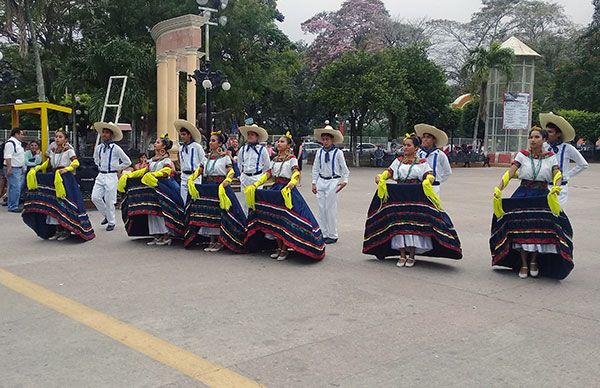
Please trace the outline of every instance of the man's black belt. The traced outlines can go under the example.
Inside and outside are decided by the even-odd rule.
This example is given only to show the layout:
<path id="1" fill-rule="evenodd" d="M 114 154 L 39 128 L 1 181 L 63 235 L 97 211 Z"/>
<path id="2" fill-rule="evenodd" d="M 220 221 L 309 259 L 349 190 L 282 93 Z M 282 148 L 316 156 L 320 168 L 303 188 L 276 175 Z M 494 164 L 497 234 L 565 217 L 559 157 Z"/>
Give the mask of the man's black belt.
<path id="1" fill-rule="evenodd" d="M 250 173 L 243 172 L 244 175 L 249 176 L 249 177 L 258 175 L 262 174 L 262 172 Z"/>
<path id="2" fill-rule="evenodd" d="M 118 171 L 99 171 L 99 173 L 104 174 L 108 174 L 115 173 Z"/>
<path id="3" fill-rule="evenodd" d="M 434 186 L 439 186 L 440 184 L 440 182 L 439 181 L 435 181 L 431 184 Z"/>
<path id="4" fill-rule="evenodd" d="M 182 174 L 191 175 L 195 172 L 193 171 L 182 171 Z"/>
<path id="5" fill-rule="evenodd" d="M 319 173 L 319 177 L 326 180 L 337 179 L 341 178 L 342 177 L 337 175 L 330 177 L 325 177 L 320 174 Z"/>

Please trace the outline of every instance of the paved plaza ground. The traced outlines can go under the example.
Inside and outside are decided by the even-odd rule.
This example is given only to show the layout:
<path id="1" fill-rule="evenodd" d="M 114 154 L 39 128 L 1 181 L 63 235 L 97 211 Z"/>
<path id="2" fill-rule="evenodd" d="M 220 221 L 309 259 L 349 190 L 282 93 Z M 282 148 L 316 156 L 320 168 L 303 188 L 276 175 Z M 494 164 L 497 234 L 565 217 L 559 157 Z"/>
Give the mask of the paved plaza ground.
<path id="1" fill-rule="evenodd" d="M 350 186 L 341 194 L 339 219 L 340 243 L 327 247 L 327 257 L 316 264 L 294 257 L 279 263 L 263 255 L 208 254 L 198 249 L 185 251 L 180 244 L 169 247 L 147 247 L 144 240 L 128 239 L 120 222 L 110 234 L 98 226 L 95 240 L 85 243 L 40 241 L 17 215 L 0 211 L 0 387 L 131 387 L 245 386 L 254 383 L 275 387 L 524 386 L 597 386 L 600 379 L 600 266 L 599 254 L 600 165 L 593 165 L 571 183 L 568 213 L 574 228 L 575 268 L 566 280 L 520 279 L 512 272 L 491 269 L 488 242 L 492 210 L 492 191 L 504 168 L 456 168 L 441 196 L 462 240 L 464 259 L 457 262 L 445 259 L 422 259 L 413 269 L 397 268 L 393 260 L 382 262 L 361 254 L 365 215 L 375 189 L 373 178 L 379 169 L 352 169 Z M 301 190 L 315 212 L 316 205 L 307 174 Z M 89 215 L 97 227 L 102 217 L 93 210 Z M 159 349 L 153 359 L 143 353 L 147 348 Z M 196 374 L 187 372 L 196 365 L 206 366 Z M 517 186 L 514 181 L 506 193 L 507 197 Z M 248 380 L 231 380 L 232 376 L 244 376 Z"/>

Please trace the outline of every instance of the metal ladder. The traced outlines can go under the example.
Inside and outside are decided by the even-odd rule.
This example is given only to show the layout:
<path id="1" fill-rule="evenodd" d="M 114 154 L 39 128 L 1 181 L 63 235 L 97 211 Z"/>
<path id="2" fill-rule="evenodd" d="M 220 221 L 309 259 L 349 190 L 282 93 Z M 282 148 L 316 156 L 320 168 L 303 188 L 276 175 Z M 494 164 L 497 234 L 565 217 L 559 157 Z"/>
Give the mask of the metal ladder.
<path id="1" fill-rule="evenodd" d="M 101 122 L 105 122 L 106 115 L 108 109 L 112 109 L 116 108 L 116 113 L 114 121 L 111 121 L 116 125 L 118 125 L 122 107 L 124 95 L 126 87 L 128 76 L 110 76 L 109 80 L 103 108 L 101 116 Z M 119 95 L 119 99 L 118 103 L 110 103 L 109 101 L 111 94 L 111 90 L 113 86 L 113 80 L 122 80 L 121 90 Z M 97 134 L 96 145 L 100 144 L 100 134 Z"/>

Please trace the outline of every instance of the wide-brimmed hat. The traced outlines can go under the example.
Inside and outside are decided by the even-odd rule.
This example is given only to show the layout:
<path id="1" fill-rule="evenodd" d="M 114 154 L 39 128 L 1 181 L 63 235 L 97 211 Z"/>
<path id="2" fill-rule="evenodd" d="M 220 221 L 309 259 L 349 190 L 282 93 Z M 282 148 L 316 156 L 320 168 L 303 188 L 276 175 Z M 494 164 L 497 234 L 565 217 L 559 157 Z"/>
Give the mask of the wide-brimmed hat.
<path id="1" fill-rule="evenodd" d="M 418 124 L 414 126 L 415 131 L 418 137 L 422 138 L 425 133 L 429 134 L 435 137 L 436 140 L 435 145 L 440 148 L 446 146 L 448 143 L 448 136 L 443 130 L 439 129 L 434 126 L 427 124 Z"/>
<path id="2" fill-rule="evenodd" d="M 258 143 L 262 143 L 267 141 L 269 136 L 267 130 L 261 127 L 256 124 L 251 124 L 253 125 L 246 125 L 239 128 L 239 130 L 243 137 L 247 140 L 248 131 L 249 132 L 253 132 L 257 134 L 258 136 Z"/>
<path id="3" fill-rule="evenodd" d="M 566 119 L 561 116 L 557 115 L 552 112 L 546 113 L 540 113 L 539 118 L 542 128 L 545 129 L 548 124 L 551 123 L 557 126 L 560 130 L 562 134 L 562 142 L 570 142 L 574 140 L 576 135 L 575 129 L 572 126 Z"/>
<path id="4" fill-rule="evenodd" d="M 202 135 L 195 125 L 190 122 L 186 120 L 178 119 L 179 120 L 175 120 L 174 125 L 177 132 L 178 132 L 182 129 L 186 130 L 191 134 L 192 138 L 195 142 L 200 143 L 202 142 Z"/>
<path id="5" fill-rule="evenodd" d="M 340 144 L 344 142 L 344 138 L 342 134 L 339 130 L 335 129 L 329 125 L 327 125 L 323 128 L 319 128 L 314 130 L 314 135 L 317 140 L 321 139 L 321 136 L 325 134 L 329 134 L 329 135 L 333 136 L 333 144 Z"/>
<path id="6" fill-rule="evenodd" d="M 106 129 L 112 132 L 113 135 L 112 138 L 113 141 L 117 142 L 123 139 L 123 134 L 121 129 L 115 124 L 111 122 L 97 122 L 93 124 L 95 129 L 101 136 L 103 130 Z"/>

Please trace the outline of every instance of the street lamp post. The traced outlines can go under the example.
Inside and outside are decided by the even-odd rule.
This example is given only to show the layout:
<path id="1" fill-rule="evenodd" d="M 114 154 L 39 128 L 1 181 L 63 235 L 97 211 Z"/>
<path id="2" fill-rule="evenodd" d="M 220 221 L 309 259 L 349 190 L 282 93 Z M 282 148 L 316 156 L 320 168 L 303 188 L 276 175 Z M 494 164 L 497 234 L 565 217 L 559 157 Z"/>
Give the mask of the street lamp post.
<path id="1" fill-rule="evenodd" d="M 211 68 L 210 53 L 210 26 L 224 26 L 227 22 L 227 16 L 220 16 L 215 22 L 210 18 L 217 13 L 219 9 L 224 10 L 228 4 L 228 0 L 195 0 L 199 6 L 200 15 L 208 18 L 205 25 L 204 64 L 202 69 L 195 70 L 193 75 L 188 75 L 188 82 L 195 81 L 197 86 L 201 85 L 205 91 L 206 115 L 206 130 L 209 135 L 212 131 L 213 127 L 212 108 L 212 91 L 216 89 L 220 86 L 224 91 L 230 90 L 231 86 L 226 76 L 220 70 L 214 71 Z M 211 8 L 207 5 L 213 5 Z"/>

